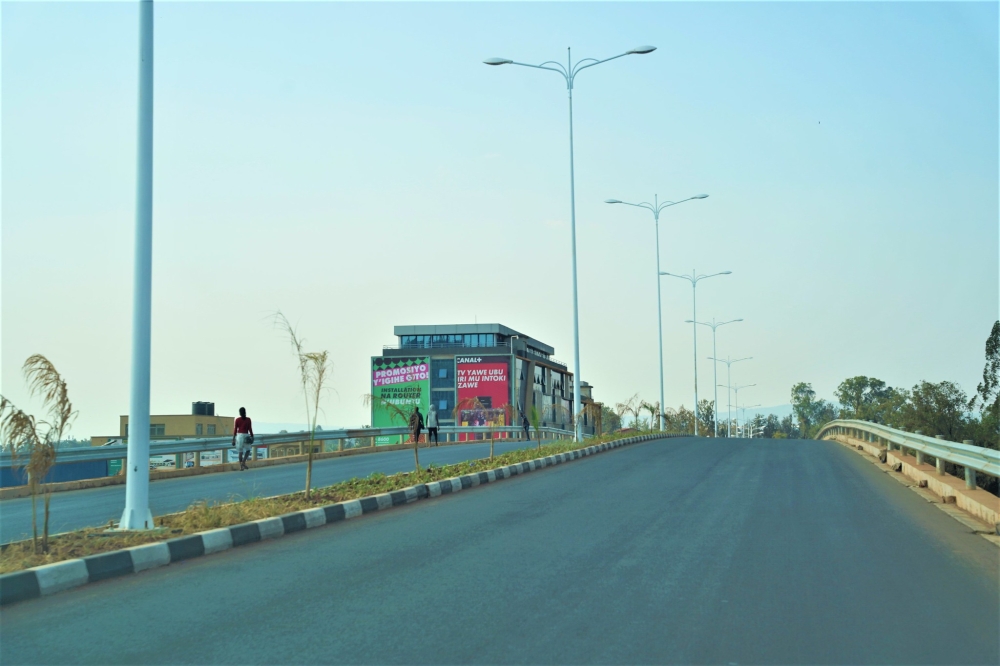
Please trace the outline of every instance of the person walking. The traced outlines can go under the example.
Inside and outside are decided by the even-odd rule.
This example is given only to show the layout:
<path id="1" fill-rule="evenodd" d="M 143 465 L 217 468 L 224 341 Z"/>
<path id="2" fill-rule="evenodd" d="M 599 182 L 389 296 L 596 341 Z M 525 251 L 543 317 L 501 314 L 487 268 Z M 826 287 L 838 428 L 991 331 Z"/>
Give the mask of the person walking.
<path id="1" fill-rule="evenodd" d="M 438 416 L 436 407 L 432 404 L 427 415 L 426 423 L 428 435 L 428 443 L 429 447 L 432 438 L 436 447 L 439 443 L 438 430 Z"/>
<path id="2" fill-rule="evenodd" d="M 424 427 L 424 422 L 423 417 L 419 410 L 419 406 L 415 406 L 409 420 L 409 429 L 411 433 L 414 444 L 418 446 L 420 434 Z"/>
<path id="3" fill-rule="evenodd" d="M 247 463 L 251 458 L 251 446 L 253 442 L 253 436 L 252 423 L 250 418 L 246 416 L 246 409 L 240 406 L 239 411 L 240 416 L 235 419 L 234 426 L 233 441 L 232 445 L 237 447 L 239 453 L 240 471 L 248 469 Z"/>
<path id="4" fill-rule="evenodd" d="M 530 441 L 530 433 L 529 429 L 530 425 L 526 415 L 522 414 L 522 427 L 524 431 L 526 441 Z"/>

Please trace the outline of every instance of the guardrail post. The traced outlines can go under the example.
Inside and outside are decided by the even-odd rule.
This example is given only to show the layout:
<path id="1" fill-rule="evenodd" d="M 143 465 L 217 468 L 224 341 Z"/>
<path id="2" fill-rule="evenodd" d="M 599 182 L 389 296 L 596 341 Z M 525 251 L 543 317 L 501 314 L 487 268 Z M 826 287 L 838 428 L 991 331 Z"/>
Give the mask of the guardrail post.
<path id="1" fill-rule="evenodd" d="M 251 450 L 251 460 L 255 462 L 258 458 L 258 452 L 257 447 L 256 445 L 252 445 Z"/>
<path id="2" fill-rule="evenodd" d="M 922 451 L 916 450 L 915 451 L 916 462 L 918 466 L 923 464 L 924 462 L 924 454 Z"/>
<path id="3" fill-rule="evenodd" d="M 220 464 L 227 464 L 228 461 L 227 454 L 228 449 L 224 448 L 220 450 Z"/>
<path id="4" fill-rule="evenodd" d="M 945 465 L 945 460 L 939 457 L 936 460 L 936 468 L 937 474 L 943 476 L 946 474 Z"/>
<path id="5" fill-rule="evenodd" d="M 201 452 L 195 452 L 194 459 L 194 467 L 196 468 L 200 468 L 201 464 Z"/>
<path id="6" fill-rule="evenodd" d="M 976 470 L 966 467 L 965 470 L 966 489 L 976 489 L 977 485 L 977 481 Z M 963 440 L 963 444 L 971 446 L 975 444 L 973 440 Z"/>

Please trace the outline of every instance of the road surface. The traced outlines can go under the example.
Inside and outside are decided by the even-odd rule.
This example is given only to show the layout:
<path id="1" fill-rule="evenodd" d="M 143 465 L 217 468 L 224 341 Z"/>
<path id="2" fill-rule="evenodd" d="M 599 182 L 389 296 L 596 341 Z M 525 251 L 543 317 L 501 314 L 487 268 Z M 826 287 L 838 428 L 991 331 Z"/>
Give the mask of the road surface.
<path id="1" fill-rule="evenodd" d="M 845 447 L 830 442 L 685 438 L 643 443 L 444 497 L 11 606 L 0 612 L 0 662 L 5 663 L 281 664 L 298 663 L 821 664 L 996 664 L 1000 659 L 999 550 Z"/>

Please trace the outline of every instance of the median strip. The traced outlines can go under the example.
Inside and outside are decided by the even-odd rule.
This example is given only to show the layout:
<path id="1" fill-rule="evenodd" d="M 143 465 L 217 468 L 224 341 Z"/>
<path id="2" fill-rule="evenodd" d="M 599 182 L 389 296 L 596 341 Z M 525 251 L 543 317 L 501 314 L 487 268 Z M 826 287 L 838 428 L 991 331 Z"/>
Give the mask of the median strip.
<path id="1" fill-rule="evenodd" d="M 445 471 L 460 468 L 470 469 L 470 473 L 333 503 L 233 525 L 224 526 L 174 538 L 160 535 L 161 540 L 29 568 L 0 576 L 0 606 L 51 594 L 82 585 L 150 569 L 329 524 L 425 499 L 453 493 L 630 444 L 678 435 L 649 434 L 599 443 L 582 448 L 565 450 L 543 457 L 484 470 L 471 470 L 477 464 L 490 463 L 487 459 L 435 469 Z M 156 539 L 157 535 L 146 533 L 131 533 L 137 538 Z M 282 496 L 271 500 L 294 498 L 304 499 L 302 492 L 292 496 Z M 500 457 L 530 453 L 535 451 L 523 449 Z M 548 450 L 567 447 L 563 445 L 544 447 Z M 321 499 L 325 488 L 314 491 Z M 165 516 L 159 522 L 170 523 Z M 236 506 L 230 504 L 211 509 Z"/>

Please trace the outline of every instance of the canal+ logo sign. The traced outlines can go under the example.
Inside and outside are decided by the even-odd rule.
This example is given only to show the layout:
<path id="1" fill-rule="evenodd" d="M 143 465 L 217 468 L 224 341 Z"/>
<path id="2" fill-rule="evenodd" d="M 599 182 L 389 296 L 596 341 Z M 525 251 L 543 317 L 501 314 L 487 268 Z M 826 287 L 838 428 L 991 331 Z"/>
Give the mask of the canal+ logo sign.
<path id="1" fill-rule="evenodd" d="M 463 363 L 479 363 L 482 361 L 481 357 L 456 357 L 456 363 L 462 364 Z"/>

